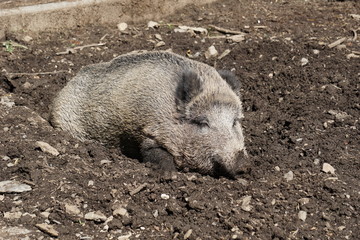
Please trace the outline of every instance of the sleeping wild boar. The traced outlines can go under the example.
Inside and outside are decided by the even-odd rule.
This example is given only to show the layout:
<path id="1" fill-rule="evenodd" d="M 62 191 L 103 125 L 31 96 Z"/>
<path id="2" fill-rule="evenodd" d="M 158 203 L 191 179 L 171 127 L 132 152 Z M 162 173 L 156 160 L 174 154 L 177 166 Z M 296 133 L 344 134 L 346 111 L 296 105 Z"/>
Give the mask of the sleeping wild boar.
<path id="1" fill-rule="evenodd" d="M 168 170 L 181 169 L 188 169 L 215 176 L 223 175 L 232 177 L 237 174 L 247 156 L 244 144 L 244 138 L 241 123 L 243 116 L 238 80 L 230 71 L 216 71 L 213 67 L 172 53 L 159 51 L 136 54 L 129 54 L 120 56 L 109 62 L 92 65 L 85 67 L 63 88 L 55 99 L 52 107 L 51 118 L 53 125 L 67 131 L 81 140 L 93 139 L 109 146 L 119 146 L 125 155 L 148 162 L 159 164 L 161 168 Z"/>

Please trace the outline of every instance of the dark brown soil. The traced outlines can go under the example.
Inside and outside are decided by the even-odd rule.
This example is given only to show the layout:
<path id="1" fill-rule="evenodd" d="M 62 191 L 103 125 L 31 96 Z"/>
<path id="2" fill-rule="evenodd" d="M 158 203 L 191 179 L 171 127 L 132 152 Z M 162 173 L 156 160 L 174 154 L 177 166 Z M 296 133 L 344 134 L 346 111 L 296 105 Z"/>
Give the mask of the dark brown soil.
<path id="1" fill-rule="evenodd" d="M 355 39 L 353 30 L 360 28 L 360 21 L 349 14 L 360 14 L 360 4 L 354 1 L 277 1 L 226 0 L 199 8 L 189 6 L 174 15 L 163 20 L 163 24 L 157 29 L 147 29 L 147 23 L 130 24 L 127 33 L 119 33 L 116 26 L 91 26 L 54 33 L 41 33 L 28 42 L 23 40 L 27 33 L 7 34 L 6 39 L 25 45 L 27 49 L 16 47 L 10 52 L 0 48 L 0 181 L 15 180 L 31 185 L 32 190 L 24 193 L 0 193 L 0 239 L 21 239 L 22 235 L 11 235 L 8 230 L 17 227 L 21 230 L 28 229 L 27 239 L 50 239 L 49 233 L 38 231 L 36 224 L 47 223 L 57 231 L 59 239 L 128 239 L 119 237 L 128 235 L 130 239 L 359 239 L 360 181 L 360 77 L 359 38 Z M 201 53 L 199 60 L 221 69 L 234 69 L 241 80 L 245 117 L 244 124 L 247 148 L 252 161 L 251 170 L 234 180 L 180 172 L 170 176 L 160 174 L 136 160 L 125 158 L 117 149 L 108 149 L 96 143 L 81 142 L 50 126 L 47 121 L 50 103 L 54 96 L 82 66 L 109 60 L 123 53 L 142 49 L 151 50 L 156 49 L 170 49 L 181 55 Z M 173 33 L 177 24 L 207 28 L 210 24 L 229 29 L 247 32 L 244 41 L 238 43 L 222 38 L 208 38 L 221 34 L 211 29 L 208 36 L 188 33 Z M 213 58 L 206 59 L 203 54 L 213 44 L 220 53 L 227 49 L 232 51 L 222 59 Z M 35 145 L 36 141 L 45 141 L 61 152 L 57 157 L 42 151 Z M 105 46 L 88 47 L 71 54 L 56 55 L 70 47 L 99 43 L 101 38 Z M 108 218 L 105 223 L 85 219 L 84 214 L 98 210 Z M 336 168 L 334 174 L 326 173 L 321 170 L 325 162 Z M 348 38 L 339 46 L 330 49 L 327 45 L 343 37 Z M 161 34 L 165 46 L 153 47 L 158 42 L 154 34 Z M 128 211 L 123 217 L 112 212 L 120 206 Z M 64 205 L 77 206 L 81 213 L 72 214 Z M 283 177 L 288 171 L 293 171 L 293 179 L 288 181 Z M 307 212 L 306 219 L 299 220 L 299 211 Z M 243 202 L 251 196 L 250 206 Z"/>

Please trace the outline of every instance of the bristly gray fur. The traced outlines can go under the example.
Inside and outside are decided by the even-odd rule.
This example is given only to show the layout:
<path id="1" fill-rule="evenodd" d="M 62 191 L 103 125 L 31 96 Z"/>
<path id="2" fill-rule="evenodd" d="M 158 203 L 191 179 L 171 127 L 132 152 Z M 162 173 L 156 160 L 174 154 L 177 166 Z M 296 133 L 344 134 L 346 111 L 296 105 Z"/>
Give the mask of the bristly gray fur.
<path id="1" fill-rule="evenodd" d="M 225 72 L 224 78 L 212 67 L 172 53 L 159 51 L 140 54 L 127 54 L 118 57 L 109 62 L 86 66 L 63 88 L 55 99 L 52 107 L 51 120 L 54 126 L 64 129 L 79 139 L 94 139 L 106 145 L 118 146 L 130 156 L 141 158 L 148 161 L 161 163 L 165 161 L 168 167 L 172 161 L 178 168 L 188 168 L 201 172 L 215 175 L 220 174 L 234 175 L 242 162 L 241 152 L 245 154 L 244 140 L 241 125 L 239 121 L 243 116 L 239 92 L 234 75 Z M 228 82 L 223 79 L 230 78 Z"/>

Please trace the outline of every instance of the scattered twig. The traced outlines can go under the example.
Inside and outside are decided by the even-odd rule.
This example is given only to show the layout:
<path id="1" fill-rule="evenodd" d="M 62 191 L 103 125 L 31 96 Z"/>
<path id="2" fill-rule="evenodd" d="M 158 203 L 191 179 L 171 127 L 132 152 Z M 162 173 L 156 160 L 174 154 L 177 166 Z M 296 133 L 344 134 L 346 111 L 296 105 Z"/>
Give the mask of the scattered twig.
<path id="1" fill-rule="evenodd" d="M 215 36 L 209 36 L 206 38 L 213 39 L 220 39 L 227 38 L 227 36 L 223 35 L 219 35 L 221 36 L 217 35 Z"/>
<path id="2" fill-rule="evenodd" d="M 108 35 L 109 34 L 105 34 L 105 35 L 101 37 L 99 42 L 102 43 L 102 42 Z"/>
<path id="3" fill-rule="evenodd" d="M 360 55 L 358 55 L 354 53 L 351 53 L 347 55 L 346 56 L 347 59 L 356 58 L 360 58 Z"/>
<path id="4" fill-rule="evenodd" d="M 353 55 L 354 54 L 360 55 L 360 51 L 352 51 Z"/>
<path id="5" fill-rule="evenodd" d="M 254 29 L 265 29 L 268 27 L 266 26 L 261 25 L 257 26 L 254 26 Z"/>
<path id="6" fill-rule="evenodd" d="M 33 182 L 28 180 L 23 180 L 24 183 L 34 186 L 37 185 Z"/>
<path id="7" fill-rule="evenodd" d="M 68 72 L 64 70 L 60 70 L 58 71 L 48 72 L 44 72 L 28 73 L 24 73 L 26 72 L 20 73 L 22 72 L 16 73 L 8 73 L 5 75 L 8 75 L 10 79 L 11 79 L 18 76 L 30 76 L 47 75 L 63 73 L 64 73 Z"/>
<path id="8" fill-rule="evenodd" d="M 241 34 L 245 34 L 244 32 L 232 30 L 227 29 L 220 27 L 218 27 L 214 25 L 210 25 L 208 26 L 218 31 L 219 32 L 227 34 L 234 34 L 236 35 Z"/>
<path id="9" fill-rule="evenodd" d="M 102 46 L 107 44 L 105 43 L 100 42 L 100 43 L 91 44 L 80 46 L 75 47 L 71 48 L 67 48 L 66 51 L 62 52 L 59 52 L 55 54 L 58 55 L 64 55 L 68 54 L 73 53 L 77 50 L 79 49 L 82 50 L 84 48 L 99 46 Z"/>
<path id="10" fill-rule="evenodd" d="M 345 37 L 341 38 L 333 42 L 328 45 L 329 48 L 333 48 L 339 45 L 344 42 L 344 41 L 348 38 Z"/>
<path id="11" fill-rule="evenodd" d="M 133 190 L 132 191 L 131 190 L 129 194 L 132 196 L 136 194 L 142 190 L 147 187 L 147 183 L 144 183 L 142 184 Z"/>
<path id="12" fill-rule="evenodd" d="M 357 29 L 353 30 L 355 29 L 351 29 L 352 32 L 354 36 L 353 37 L 352 41 L 356 41 L 357 37 L 358 37 L 357 32 L 359 29 L 360 31 L 360 28 Z"/>

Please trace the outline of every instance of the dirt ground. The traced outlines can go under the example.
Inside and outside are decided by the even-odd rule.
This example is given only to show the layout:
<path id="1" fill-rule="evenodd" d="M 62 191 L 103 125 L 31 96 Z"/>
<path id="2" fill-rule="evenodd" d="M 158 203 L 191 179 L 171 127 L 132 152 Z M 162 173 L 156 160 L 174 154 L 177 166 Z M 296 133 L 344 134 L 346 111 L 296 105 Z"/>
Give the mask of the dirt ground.
<path id="1" fill-rule="evenodd" d="M 59 32 L 34 35 L 25 32 L 6 35 L 5 44 L 0 50 L 0 181 L 13 180 L 30 186 L 32 190 L 19 193 L 0 193 L 0 239 L 128 239 L 359 239 L 360 233 L 360 124 L 360 42 L 355 29 L 360 33 L 360 17 L 360 3 L 355 1 L 304 1 L 224 0 L 204 7 L 190 6 L 163 20 L 158 28 L 147 28 L 147 22 L 129 23 L 128 29 L 121 33 L 116 26 L 90 26 Z M 217 68 L 234 70 L 241 80 L 245 119 L 243 123 L 247 147 L 251 160 L 251 169 L 234 180 L 181 172 L 170 175 L 162 175 L 134 159 L 126 158 L 116 149 L 108 149 L 95 142 L 81 142 L 50 126 L 47 121 L 50 104 L 55 94 L 85 65 L 109 60 L 121 54 L 136 50 L 149 50 L 168 49 L 185 56 L 201 55 L 195 59 L 209 64 Z M 236 42 L 208 25 L 245 32 L 245 40 Z M 208 34 L 173 32 L 178 25 L 209 28 Z M 206 59 L 203 54 L 212 44 L 221 55 L 228 48 L 231 53 L 220 59 L 214 57 Z M 37 141 L 46 142 L 59 151 L 52 154 L 40 148 Z M 107 44 L 77 49 L 67 54 L 66 49 L 100 43 Z M 327 45 L 344 37 L 343 42 L 332 48 Z M 334 167 L 324 171 L 324 163 Z"/>

